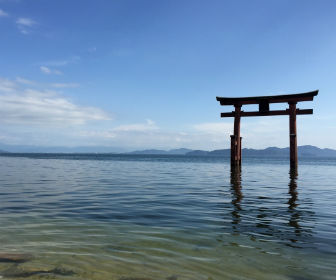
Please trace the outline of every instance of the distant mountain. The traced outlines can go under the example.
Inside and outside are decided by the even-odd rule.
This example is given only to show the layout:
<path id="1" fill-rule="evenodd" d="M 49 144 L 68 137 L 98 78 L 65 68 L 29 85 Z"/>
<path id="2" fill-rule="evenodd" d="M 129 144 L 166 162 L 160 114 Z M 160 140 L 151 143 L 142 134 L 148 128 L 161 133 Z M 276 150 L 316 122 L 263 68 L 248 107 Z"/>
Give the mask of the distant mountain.
<path id="1" fill-rule="evenodd" d="M 127 153 L 127 154 L 131 154 L 148 155 L 184 155 L 192 151 L 192 150 L 184 148 L 179 148 L 181 149 L 174 149 L 166 151 L 167 150 L 150 149 L 144 150 L 140 150 Z"/>
<path id="2" fill-rule="evenodd" d="M 187 153 L 192 151 L 191 149 L 181 148 L 179 149 L 173 149 L 168 151 L 169 154 L 177 154 L 175 155 L 179 154 L 184 155 Z"/>
<path id="3" fill-rule="evenodd" d="M 242 153 L 243 157 L 289 157 L 289 148 L 269 147 L 265 149 L 252 149 L 246 148 L 242 149 Z M 309 145 L 303 146 L 298 146 L 298 157 L 336 157 L 336 150 L 330 149 L 321 149 L 317 147 Z M 230 157 L 230 149 L 220 149 L 222 150 L 207 151 L 199 150 L 195 150 L 190 152 L 185 155 L 189 156 L 203 156 L 226 157 Z"/>
<path id="4" fill-rule="evenodd" d="M 336 150 L 325 148 L 326 149 L 321 149 L 317 147 L 309 145 L 304 145 L 306 146 L 300 146 L 298 149 L 299 156 L 314 157 L 314 156 L 323 157 L 336 157 Z"/>
<path id="5" fill-rule="evenodd" d="M 155 149 L 139 150 L 131 152 L 127 152 L 123 149 L 117 147 L 99 146 L 63 147 L 46 147 L 40 146 L 18 145 L 8 145 L 0 143 L 0 154 L 8 153 L 107 153 L 143 155 L 175 155 L 198 156 L 225 157 L 230 158 L 230 149 L 222 149 L 210 151 L 200 150 L 193 150 L 184 148 L 167 150 Z M 289 157 L 289 148 L 268 147 L 264 149 L 257 149 L 243 148 L 242 153 L 243 157 Z M 315 146 L 306 145 L 298 147 L 298 156 L 302 158 L 307 157 L 336 157 L 336 150 L 326 148 L 322 149 Z"/>
<path id="6" fill-rule="evenodd" d="M 209 151 L 199 150 L 194 150 L 185 154 L 188 156 L 209 156 L 210 151 L 209 153 Z"/>
<path id="7" fill-rule="evenodd" d="M 140 150 L 127 153 L 127 154 L 131 154 L 148 155 L 163 155 L 168 153 L 168 152 L 164 150 L 152 149 L 148 149 L 146 150 Z"/>

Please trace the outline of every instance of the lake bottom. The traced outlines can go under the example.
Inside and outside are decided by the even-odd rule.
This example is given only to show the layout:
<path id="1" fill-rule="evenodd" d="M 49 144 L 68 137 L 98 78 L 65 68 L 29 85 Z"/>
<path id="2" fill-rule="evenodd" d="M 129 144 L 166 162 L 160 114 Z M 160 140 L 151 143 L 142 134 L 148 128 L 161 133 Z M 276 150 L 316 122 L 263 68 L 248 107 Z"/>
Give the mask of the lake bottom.
<path id="1" fill-rule="evenodd" d="M 132 161 L 59 160 L 0 158 L 2 165 L 0 220 L 0 278 L 5 279 L 69 279 L 164 280 L 267 279 L 292 280 L 315 279 L 334 279 L 336 274 L 335 235 L 335 203 L 330 194 L 334 192 L 334 166 L 305 165 L 301 167 L 299 176 L 288 173 L 287 166 L 280 164 L 258 164 L 247 162 L 241 173 L 230 173 L 227 165 L 218 162 Z M 322 170 L 329 178 L 321 182 Z"/>

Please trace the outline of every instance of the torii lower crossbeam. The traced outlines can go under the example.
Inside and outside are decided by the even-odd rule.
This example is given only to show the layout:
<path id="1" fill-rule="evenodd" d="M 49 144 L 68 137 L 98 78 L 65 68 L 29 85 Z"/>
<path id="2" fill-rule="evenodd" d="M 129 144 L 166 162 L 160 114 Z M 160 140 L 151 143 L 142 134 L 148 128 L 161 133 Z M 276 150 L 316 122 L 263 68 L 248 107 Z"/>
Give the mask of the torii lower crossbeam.
<path id="1" fill-rule="evenodd" d="M 234 117 L 234 133 L 231 137 L 231 166 L 240 166 L 242 157 L 241 150 L 240 123 L 241 117 L 264 116 L 289 115 L 289 127 L 290 149 L 290 163 L 291 167 L 297 167 L 298 160 L 297 151 L 296 115 L 313 114 L 313 109 L 296 109 L 296 103 L 304 101 L 312 101 L 314 97 L 318 94 L 318 90 L 311 92 L 296 94 L 269 96 L 246 97 L 236 98 L 216 97 L 217 101 L 219 101 L 221 105 L 232 105 L 235 107 L 235 111 L 225 113 L 221 113 L 221 117 Z M 285 110 L 270 110 L 270 103 L 288 103 L 289 108 Z M 241 110 L 242 105 L 246 105 L 249 104 L 259 104 L 259 111 L 245 112 Z"/>

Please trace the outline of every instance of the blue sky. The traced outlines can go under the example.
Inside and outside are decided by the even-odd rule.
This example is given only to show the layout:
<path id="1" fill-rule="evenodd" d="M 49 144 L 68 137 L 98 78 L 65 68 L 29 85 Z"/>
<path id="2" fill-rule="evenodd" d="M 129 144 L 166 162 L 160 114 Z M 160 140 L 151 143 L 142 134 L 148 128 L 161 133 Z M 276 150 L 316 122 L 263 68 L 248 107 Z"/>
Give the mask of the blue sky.
<path id="1" fill-rule="evenodd" d="M 336 114 L 335 110 L 336 92 L 336 1 L 282 0 L 231 1 L 143 0 L 88 1 L 50 0 L 0 0 L 0 142 L 7 144 L 24 144 L 46 146 L 75 146 L 92 145 L 120 147 L 127 149 L 154 148 L 178 148 L 211 149 L 228 148 L 233 126 L 233 119 L 220 119 L 220 112 L 233 110 L 219 106 L 215 96 L 228 96 L 232 97 L 297 93 L 319 89 L 320 93 L 313 102 L 299 103 L 299 108 L 314 108 L 314 115 L 298 116 L 298 145 L 310 144 L 322 147 L 336 148 Z M 241 131 L 244 147 L 259 148 L 270 146 L 288 147 L 288 116 L 243 118 Z M 282 105 L 270 108 L 286 108 Z M 244 111 L 256 109 L 252 106 Z"/>

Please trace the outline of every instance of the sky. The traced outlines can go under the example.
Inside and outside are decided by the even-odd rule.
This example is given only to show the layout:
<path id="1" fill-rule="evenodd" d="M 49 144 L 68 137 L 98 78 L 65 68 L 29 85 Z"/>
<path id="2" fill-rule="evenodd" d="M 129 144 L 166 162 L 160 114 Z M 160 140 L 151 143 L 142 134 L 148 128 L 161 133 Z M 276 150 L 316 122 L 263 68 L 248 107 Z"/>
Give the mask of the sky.
<path id="1" fill-rule="evenodd" d="M 94 0 L 0 0 L 0 143 L 15 145 L 56 146 L 109 146 L 128 150 L 152 148 L 162 149 L 185 148 L 210 150 L 228 148 L 233 128 L 233 118 L 220 118 L 220 112 L 230 112 L 233 108 L 220 106 L 215 96 L 234 97 L 299 93 L 319 89 L 319 95 L 311 102 L 298 103 L 298 108 L 314 108 L 314 114 L 298 116 L 298 145 L 313 145 L 323 148 L 336 148 L 336 1 L 284 0 L 206 0 Z M 242 118 L 241 131 L 243 147 L 252 148 L 264 148 L 270 146 L 289 147 L 288 116 Z M 271 105 L 271 109 L 285 109 L 287 104 Z M 253 105 L 243 107 L 243 111 L 256 110 Z"/>

